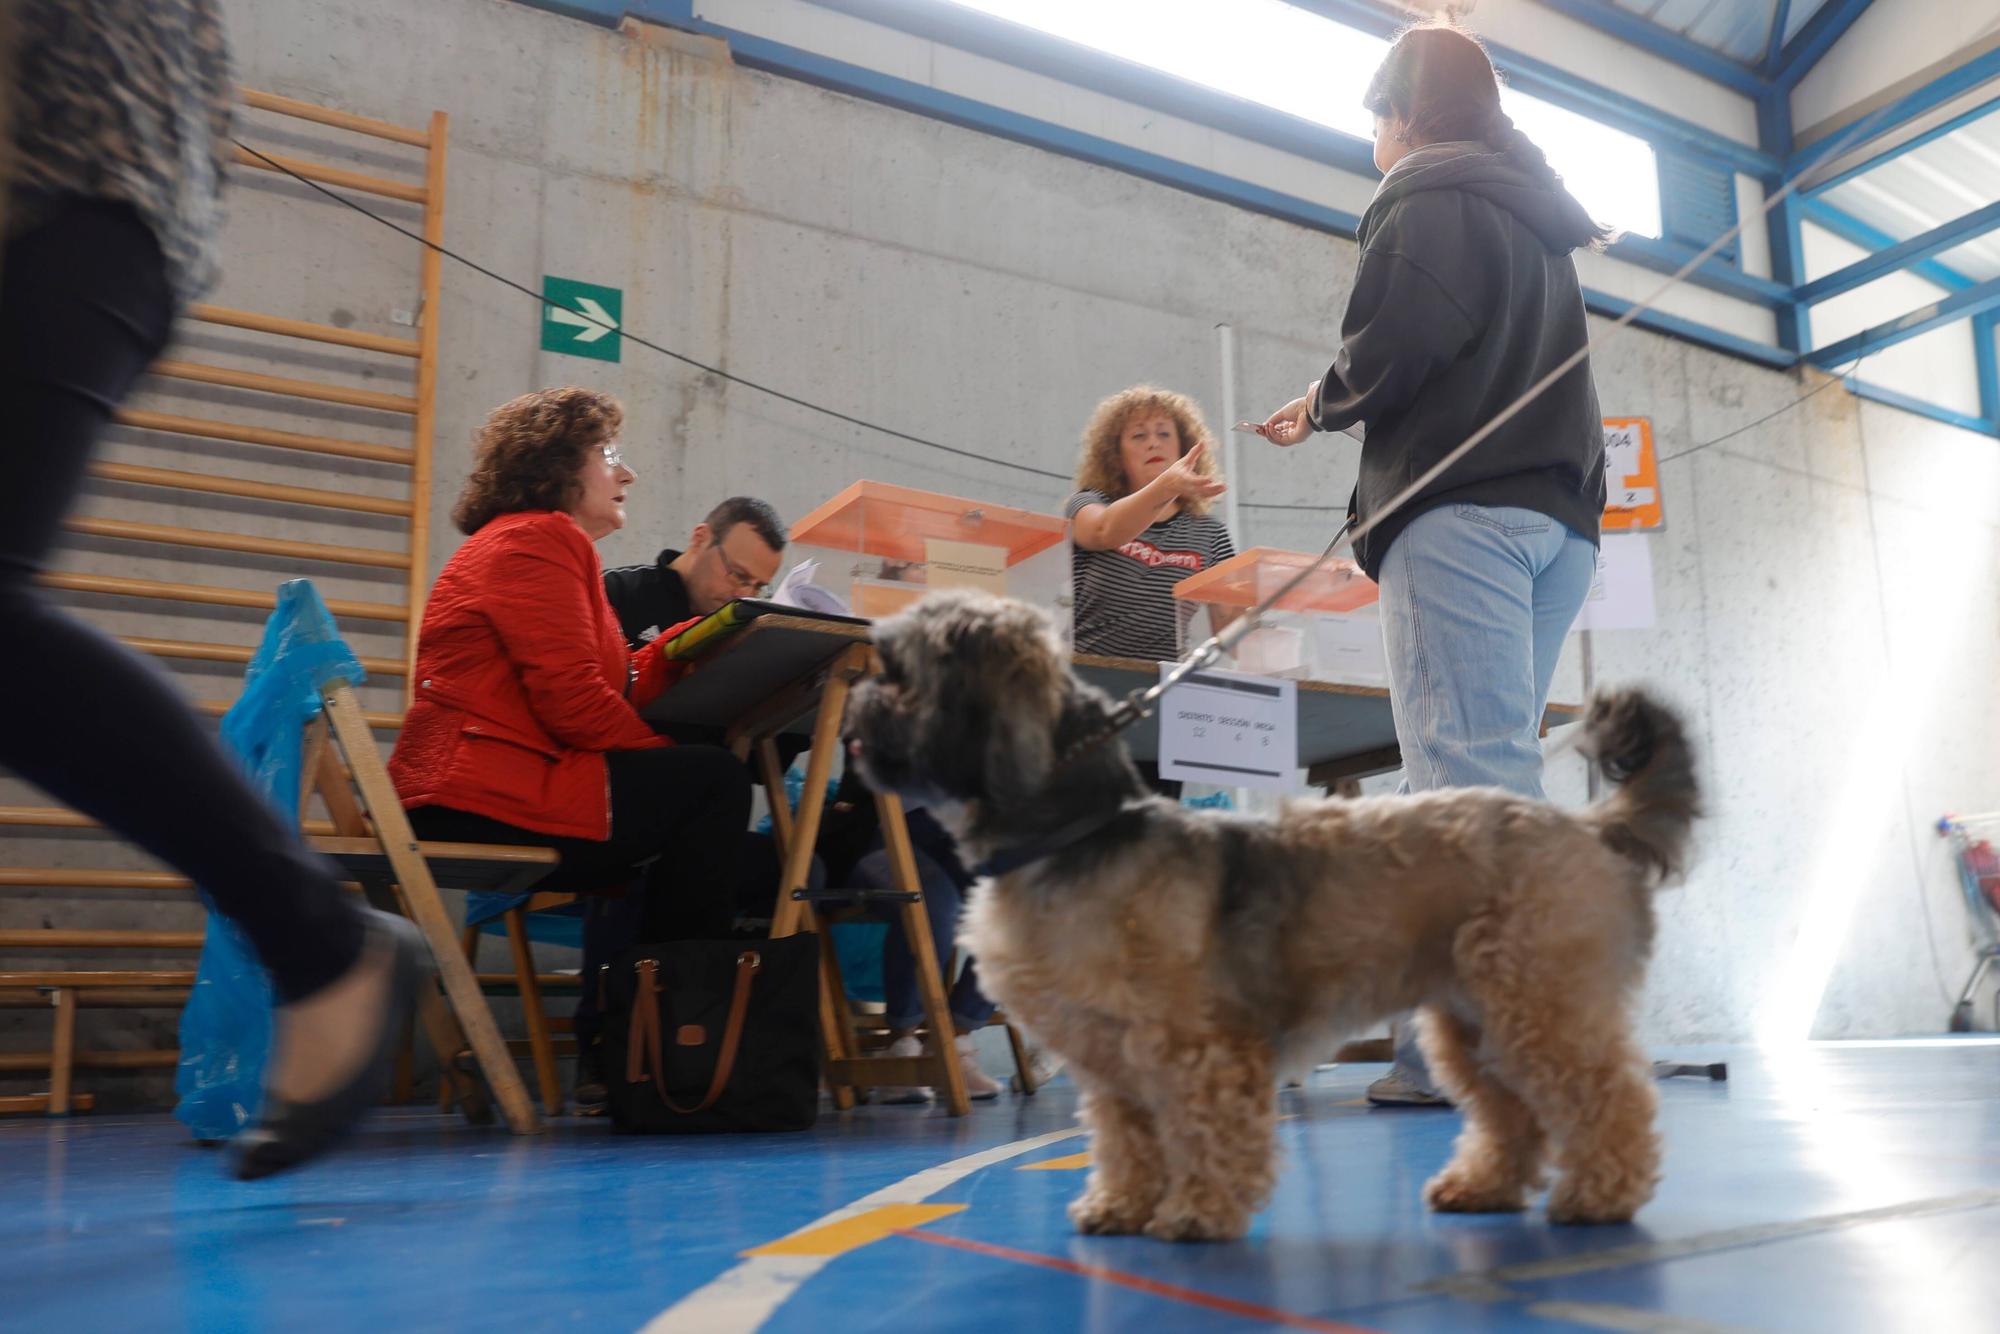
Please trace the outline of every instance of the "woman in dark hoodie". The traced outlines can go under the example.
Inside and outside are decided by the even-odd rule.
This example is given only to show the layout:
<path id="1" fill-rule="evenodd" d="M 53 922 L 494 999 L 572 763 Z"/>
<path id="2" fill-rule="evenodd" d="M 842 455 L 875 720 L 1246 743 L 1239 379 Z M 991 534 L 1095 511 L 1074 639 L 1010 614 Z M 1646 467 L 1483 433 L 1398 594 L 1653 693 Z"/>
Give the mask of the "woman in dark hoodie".
<path id="1" fill-rule="evenodd" d="M 1423 26 L 1400 34 L 1363 100 L 1376 119 L 1375 163 L 1386 175 L 1359 224 L 1360 259 L 1335 361 L 1323 377 L 1259 428 L 1275 444 L 1292 446 L 1316 431 L 1363 430 L 1360 474 L 1349 508 L 1358 523 L 1374 521 L 1390 500 L 1587 342 L 1586 317 L 1571 252 L 1608 239 L 1501 108 L 1496 74 L 1481 44 L 1454 26 Z M 1485 784 L 1542 797 L 1539 725 L 1562 643 L 1591 586 L 1605 492 L 1600 411 L 1586 360 L 1361 537 L 1355 555 L 1379 585 L 1394 716 L 1409 791 Z M 1405 1031 L 1399 1031 L 1397 1068 L 1369 1091 L 1381 1102 L 1440 1102 Z"/>

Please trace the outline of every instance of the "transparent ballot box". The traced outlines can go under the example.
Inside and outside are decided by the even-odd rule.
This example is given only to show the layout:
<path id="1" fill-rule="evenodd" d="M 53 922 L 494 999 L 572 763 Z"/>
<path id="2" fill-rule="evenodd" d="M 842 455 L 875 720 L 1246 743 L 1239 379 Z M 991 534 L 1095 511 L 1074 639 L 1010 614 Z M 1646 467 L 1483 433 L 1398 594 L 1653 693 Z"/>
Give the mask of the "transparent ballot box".
<path id="1" fill-rule="evenodd" d="M 1286 594 L 1234 648 L 1234 665 L 1245 672 L 1352 684 L 1387 685 L 1378 614 L 1378 588 L 1351 559 L 1331 560 Z M 1311 554 L 1259 547 L 1247 550 L 1177 584 L 1174 596 L 1205 607 L 1208 616 L 1197 618 L 1190 634 L 1198 634 L 1204 621 L 1218 626 L 1270 597 L 1317 558 Z"/>
<path id="2" fill-rule="evenodd" d="M 1065 522 L 1058 516 L 871 481 L 859 481 L 802 518 L 791 530 L 795 563 L 817 561 L 813 582 L 843 599 L 855 614 L 875 619 L 896 612 L 932 588 L 975 587 L 1029 601 L 1053 611 L 1064 593 L 1068 570 Z"/>

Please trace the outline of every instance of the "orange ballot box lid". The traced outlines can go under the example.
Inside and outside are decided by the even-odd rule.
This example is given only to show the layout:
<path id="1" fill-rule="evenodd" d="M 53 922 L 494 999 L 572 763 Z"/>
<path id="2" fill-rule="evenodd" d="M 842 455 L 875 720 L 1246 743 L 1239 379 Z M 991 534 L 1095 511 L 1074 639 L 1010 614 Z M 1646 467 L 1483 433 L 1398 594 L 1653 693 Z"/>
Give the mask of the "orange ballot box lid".
<path id="1" fill-rule="evenodd" d="M 1176 598 L 1228 607 L 1249 608 L 1265 599 L 1317 559 L 1312 554 L 1261 547 L 1250 549 L 1180 582 L 1173 589 Z M 1278 609 L 1299 612 L 1349 612 L 1377 601 L 1379 589 L 1351 559 L 1333 559 L 1277 602 Z"/>
<path id="2" fill-rule="evenodd" d="M 1060 517 L 866 480 L 853 484 L 793 525 L 791 540 L 805 545 L 858 552 L 917 565 L 930 560 L 931 542 L 967 543 L 999 549 L 1008 568 L 1063 541 L 1066 523 Z"/>

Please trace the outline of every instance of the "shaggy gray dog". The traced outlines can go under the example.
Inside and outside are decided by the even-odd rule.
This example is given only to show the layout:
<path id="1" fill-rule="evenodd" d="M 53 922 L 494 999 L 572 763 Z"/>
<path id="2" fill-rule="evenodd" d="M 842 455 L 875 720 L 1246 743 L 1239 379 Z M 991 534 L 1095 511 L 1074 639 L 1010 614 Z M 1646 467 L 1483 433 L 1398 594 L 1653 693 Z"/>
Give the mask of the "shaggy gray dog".
<path id="1" fill-rule="evenodd" d="M 1636 691 L 1596 697 L 1585 725 L 1585 748 L 1622 788 L 1588 809 L 1573 812 L 1492 789 L 1447 790 L 1406 797 L 1293 802 L 1273 821 L 1198 813 L 1147 794 L 1119 744 L 1077 745 L 1101 734 L 1110 701 L 1074 678 L 1046 615 L 986 594 L 936 594 L 875 628 L 882 673 L 856 688 L 846 722 L 849 750 L 869 783 L 934 809 L 982 873 L 960 932 L 992 997 L 1069 1061 L 1093 1135 L 1093 1173 L 1069 1214 L 1080 1230 L 1183 1240 L 1240 1237 L 1274 1185 L 1276 1081 L 1346 1036 L 1399 1011 L 1421 1006 L 1423 1049 L 1465 1119 L 1453 1158 L 1427 1185 L 1424 1198 L 1439 1211 L 1520 1210 L 1554 1164 L 1548 1215 L 1556 1222 L 1624 1222 L 1650 1198 L 1660 1173 L 1655 1090 L 1627 1017 L 1653 937 L 1652 888 L 1680 871 L 1698 798 L 1689 749 L 1675 717 Z"/>

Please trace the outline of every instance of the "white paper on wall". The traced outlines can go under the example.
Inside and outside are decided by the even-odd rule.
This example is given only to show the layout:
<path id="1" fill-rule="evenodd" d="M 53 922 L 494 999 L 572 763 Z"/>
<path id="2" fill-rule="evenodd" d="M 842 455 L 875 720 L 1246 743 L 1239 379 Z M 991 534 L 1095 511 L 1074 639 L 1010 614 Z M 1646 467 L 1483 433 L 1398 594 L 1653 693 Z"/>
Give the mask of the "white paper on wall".
<path id="1" fill-rule="evenodd" d="M 1650 534 L 1642 533 L 1607 533 L 1602 536 L 1593 586 L 1572 629 L 1579 630 L 1651 629 L 1656 620 Z"/>

